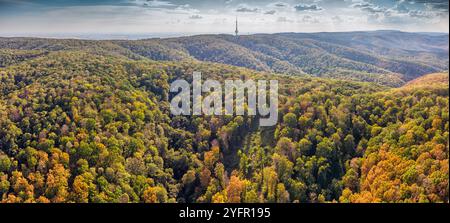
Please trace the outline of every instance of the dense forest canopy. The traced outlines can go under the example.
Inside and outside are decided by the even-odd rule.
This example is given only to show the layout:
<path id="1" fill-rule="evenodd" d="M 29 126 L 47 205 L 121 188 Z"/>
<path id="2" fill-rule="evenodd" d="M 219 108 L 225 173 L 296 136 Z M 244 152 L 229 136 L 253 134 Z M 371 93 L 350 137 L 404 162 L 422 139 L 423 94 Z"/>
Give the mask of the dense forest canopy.
<path id="1" fill-rule="evenodd" d="M 344 45 L 347 36 L 337 33 L 332 42 L 326 34 L 305 37 L 300 34 L 277 34 L 271 39 L 263 35 L 247 36 L 236 38 L 229 36 L 204 36 L 176 39 L 129 41 L 102 41 L 8 38 L 0 38 L 0 201 L 7 202 L 215 202 L 449 202 L 449 97 L 448 72 L 422 75 L 448 69 L 448 43 L 440 39 L 431 41 L 422 36 L 407 39 L 422 42 L 417 49 L 409 49 L 398 42 L 383 49 L 373 45 L 378 51 L 362 43 L 378 36 L 370 36 L 355 45 Z M 174 95 L 169 92 L 170 82 L 180 78 L 190 80 L 193 71 L 201 71 L 204 77 L 222 81 L 226 79 L 277 79 L 280 83 L 279 123 L 272 127 L 259 127 L 256 116 L 172 116 L 169 111 L 170 100 Z M 398 39 L 407 34 L 389 34 Z M 302 52 L 311 57 L 308 63 Z"/>

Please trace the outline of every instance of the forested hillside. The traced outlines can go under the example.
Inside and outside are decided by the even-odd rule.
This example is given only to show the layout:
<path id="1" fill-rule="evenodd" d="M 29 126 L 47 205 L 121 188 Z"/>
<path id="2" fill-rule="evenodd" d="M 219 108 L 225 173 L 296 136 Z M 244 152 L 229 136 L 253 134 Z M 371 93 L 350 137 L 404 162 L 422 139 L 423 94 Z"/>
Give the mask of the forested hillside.
<path id="1" fill-rule="evenodd" d="M 394 61 L 376 51 L 369 57 L 370 46 L 362 44 L 369 40 L 376 49 L 379 42 L 362 38 L 360 45 L 346 46 L 337 39 L 326 40 L 327 34 L 316 34 L 315 40 L 290 37 L 301 34 L 281 34 L 276 37 L 286 41 L 277 48 L 277 41 L 252 45 L 259 41 L 269 41 L 262 35 L 235 38 L 230 36 L 192 37 L 193 42 L 183 39 L 128 41 L 102 41 L 4 38 L 0 39 L 0 143 L 0 201 L 8 202 L 216 202 L 449 202 L 449 96 L 448 73 L 430 74 L 409 82 L 422 72 L 448 69 L 448 57 L 439 54 L 449 49 L 440 41 L 408 50 L 400 44 L 387 47 L 398 60 Z M 169 92 L 170 82 L 180 78 L 191 81 L 193 71 L 201 71 L 204 77 L 222 81 L 226 79 L 277 79 L 279 83 L 279 122 L 274 127 L 258 127 L 258 116 L 172 116 L 168 104 L 174 95 Z M 312 65 L 326 70 L 317 77 L 306 75 L 288 75 L 290 70 L 296 74 L 303 72 L 312 73 L 307 66 L 298 66 L 308 57 L 325 52 L 316 58 L 323 58 L 322 64 Z M 412 67 L 418 74 L 389 72 L 389 66 L 400 68 L 386 61 Z M 359 62 L 347 57 L 349 52 L 359 52 Z M 377 77 L 371 82 L 355 82 L 348 79 L 364 80 L 368 77 Z M 275 75 L 274 63 L 286 69 Z M 306 44 L 311 44 L 304 57 L 299 54 Z M 220 37 L 218 44 L 202 44 Z M 365 58 L 376 66 L 361 62 Z M 242 59 L 238 65 L 231 58 Z M 355 76 L 359 68 L 366 71 Z M 222 62 L 236 66 L 203 61 Z M 390 88 L 407 82 L 406 86 Z M 281 50 L 291 50 L 291 55 Z M 382 70 L 387 76 L 378 75 Z M 233 47 L 225 46 L 233 41 Z M 406 51 L 411 55 L 407 61 Z M 233 57 L 224 56 L 233 53 Z"/>
<path id="2" fill-rule="evenodd" d="M 19 50 L 38 50 L 44 52 L 66 50 L 85 50 L 102 55 L 118 55 L 135 60 L 146 58 L 161 61 L 202 61 L 213 62 L 249 68 L 254 70 L 294 75 L 301 75 L 308 74 L 314 76 L 348 80 L 373 82 L 389 86 L 398 87 L 409 81 L 426 74 L 448 70 L 449 59 L 448 54 L 448 34 L 407 33 L 396 31 L 376 31 L 372 32 L 322 33 L 291 33 L 246 35 L 237 37 L 228 35 L 205 35 L 164 39 L 152 39 L 132 41 L 103 41 L 81 40 L 40 39 L 28 38 L 0 38 L 0 49 Z"/>

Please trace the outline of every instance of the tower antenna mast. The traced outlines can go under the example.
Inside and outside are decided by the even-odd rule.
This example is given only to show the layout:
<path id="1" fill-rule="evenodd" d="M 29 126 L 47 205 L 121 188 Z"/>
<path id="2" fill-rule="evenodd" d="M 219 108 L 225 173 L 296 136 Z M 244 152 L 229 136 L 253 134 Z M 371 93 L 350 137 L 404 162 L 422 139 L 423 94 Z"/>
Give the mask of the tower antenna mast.
<path id="1" fill-rule="evenodd" d="M 236 15 L 236 27 L 235 34 L 237 37 L 239 33 L 238 26 L 238 20 Z"/>

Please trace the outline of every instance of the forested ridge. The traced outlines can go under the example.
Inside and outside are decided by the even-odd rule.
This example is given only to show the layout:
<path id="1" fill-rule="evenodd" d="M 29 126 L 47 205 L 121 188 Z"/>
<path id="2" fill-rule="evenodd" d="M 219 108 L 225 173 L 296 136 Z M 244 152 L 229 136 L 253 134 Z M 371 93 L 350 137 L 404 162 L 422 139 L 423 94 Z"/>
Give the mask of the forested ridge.
<path id="1" fill-rule="evenodd" d="M 107 55 L 121 56 L 135 60 L 146 58 L 159 61 L 196 61 L 213 62 L 243 67 L 260 71 L 271 72 L 301 76 L 308 75 L 345 80 L 372 82 L 393 87 L 398 87 L 422 75 L 448 70 L 449 57 L 448 44 L 448 34 L 411 33 L 396 31 L 374 31 L 372 32 L 313 33 L 288 33 L 244 35 L 236 37 L 229 35 L 203 35 L 164 39 L 124 40 L 99 41 L 89 40 L 65 39 L 13 38 L 0 38 L 0 49 L 11 50 L 35 50 L 39 51 L 84 50 L 101 55 Z"/>
<path id="2" fill-rule="evenodd" d="M 2 202 L 197 202 L 442 202 L 449 202 L 449 177 L 449 96 L 448 73 L 431 74 L 409 82 L 402 87 L 394 88 L 389 84 L 343 80 L 300 75 L 273 74 L 273 69 L 252 69 L 192 59 L 174 59 L 151 60 L 145 55 L 135 50 L 118 46 L 132 42 L 26 39 L 12 41 L 1 39 L 0 62 L 0 197 Z M 169 91 L 170 82 L 180 78 L 192 80 L 192 71 L 201 71 L 204 77 L 222 81 L 226 79 L 277 79 L 280 83 L 279 123 L 273 127 L 259 127 L 257 116 L 171 116 L 168 103 L 173 96 Z M 394 86 L 408 82 L 410 78 L 399 81 Z M 184 58 L 185 54 L 181 53 L 176 57 Z M 449 64 L 440 64 L 443 69 Z"/>

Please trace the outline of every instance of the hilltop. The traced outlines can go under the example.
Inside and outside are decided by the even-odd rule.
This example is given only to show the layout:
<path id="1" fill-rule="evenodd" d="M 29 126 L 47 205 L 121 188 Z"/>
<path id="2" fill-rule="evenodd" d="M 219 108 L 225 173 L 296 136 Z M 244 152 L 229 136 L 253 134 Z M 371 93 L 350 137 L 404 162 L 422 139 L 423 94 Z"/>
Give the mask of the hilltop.
<path id="1" fill-rule="evenodd" d="M 448 88 L 449 78 L 449 74 L 450 73 L 447 72 L 443 73 L 436 73 L 425 75 L 414 80 L 410 81 L 404 85 L 404 87 L 409 88 L 431 87 L 441 86 L 445 87 L 447 86 Z"/>

